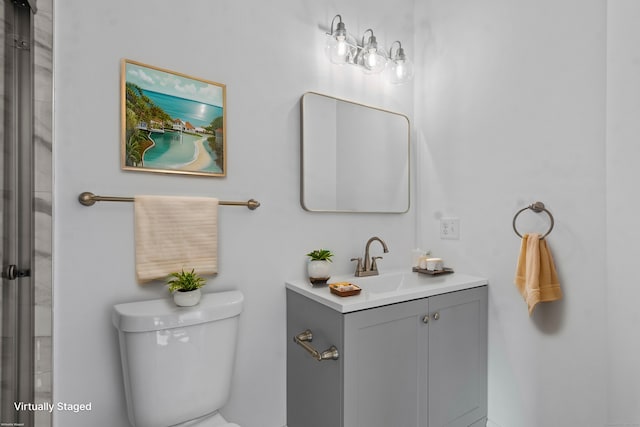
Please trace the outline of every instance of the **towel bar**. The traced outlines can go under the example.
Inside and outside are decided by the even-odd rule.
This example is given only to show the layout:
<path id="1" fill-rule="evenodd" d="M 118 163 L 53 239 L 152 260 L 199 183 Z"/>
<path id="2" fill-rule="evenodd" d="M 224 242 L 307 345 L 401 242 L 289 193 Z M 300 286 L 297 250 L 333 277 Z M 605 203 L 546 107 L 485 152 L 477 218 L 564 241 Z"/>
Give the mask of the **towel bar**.
<path id="1" fill-rule="evenodd" d="M 541 236 L 540 240 L 544 239 L 548 235 L 549 235 L 552 230 L 554 226 L 554 218 L 550 211 L 546 209 L 544 203 L 538 201 L 534 203 L 519 210 L 514 216 L 512 224 L 514 231 L 519 237 L 523 237 L 518 231 L 516 227 L 516 220 L 519 215 L 524 211 L 528 209 L 532 210 L 537 213 L 544 212 L 549 216 L 551 222 L 549 228 L 546 233 Z"/>
<path id="2" fill-rule="evenodd" d="M 307 329 L 306 330 L 294 336 L 293 339 L 295 343 L 301 346 L 313 357 L 318 361 L 330 360 L 335 360 L 339 359 L 339 353 L 336 347 L 332 345 L 331 347 L 326 350 L 321 352 L 317 350 L 309 343 L 313 340 L 313 334 L 311 330 Z"/>
<path id="3" fill-rule="evenodd" d="M 81 204 L 85 206 L 92 206 L 98 201 L 121 202 L 133 202 L 135 198 L 131 197 L 98 196 L 90 192 L 84 192 L 79 195 L 78 199 Z M 242 206 L 246 206 L 248 209 L 253 210 L 257 209 L 260 205 L 260 203 L 253 199 L 251 199 L 245 202 L 235 201 L 219 201 L 219 205 Z"/>

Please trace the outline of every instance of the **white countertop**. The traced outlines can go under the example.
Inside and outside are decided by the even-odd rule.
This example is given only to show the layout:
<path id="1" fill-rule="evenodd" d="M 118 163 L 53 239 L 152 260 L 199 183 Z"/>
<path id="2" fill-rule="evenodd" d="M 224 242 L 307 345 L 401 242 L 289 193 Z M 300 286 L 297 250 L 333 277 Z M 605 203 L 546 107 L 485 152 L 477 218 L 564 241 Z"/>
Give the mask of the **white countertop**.
<path id="1" fill-rule="evenodd" d="M 349 282 L 358 286 L 363 289 L 359 295 L 343 297 L 332 294 L 327 285 L 321 286 L 312 286 L 307 279 L 286 281 L 286 288 L 312 299 L 342 313 L 346 313 L 396 303 L 487 285 L 488 279 L 455 272 L 450 274 L 443 274 L 435 276 L 414 272 L 409 269 L 384 272 L 377 276 L 365 277 L 357 277 L 350 275 L 332 276 L 328 283 L 343 282 Z"/>

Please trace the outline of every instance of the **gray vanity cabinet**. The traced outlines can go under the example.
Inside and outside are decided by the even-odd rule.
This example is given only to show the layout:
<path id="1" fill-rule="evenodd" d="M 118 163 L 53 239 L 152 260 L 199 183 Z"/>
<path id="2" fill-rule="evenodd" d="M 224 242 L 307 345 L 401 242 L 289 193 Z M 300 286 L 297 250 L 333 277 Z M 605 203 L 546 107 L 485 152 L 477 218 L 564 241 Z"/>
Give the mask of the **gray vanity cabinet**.
<path id="1" fill-rule="evenodd" d="M 487 405 L 487 286 L 475 288 L 394 304 L 346 313 L 342 313 L 287 289 L 287 427 L 464 427 L 485 425 Z M 313 332 L 312 346 L 321 351 L 335 344 L 340 354 L 338 360 L 317 361 L 291 338 L 307 328 Z"/>

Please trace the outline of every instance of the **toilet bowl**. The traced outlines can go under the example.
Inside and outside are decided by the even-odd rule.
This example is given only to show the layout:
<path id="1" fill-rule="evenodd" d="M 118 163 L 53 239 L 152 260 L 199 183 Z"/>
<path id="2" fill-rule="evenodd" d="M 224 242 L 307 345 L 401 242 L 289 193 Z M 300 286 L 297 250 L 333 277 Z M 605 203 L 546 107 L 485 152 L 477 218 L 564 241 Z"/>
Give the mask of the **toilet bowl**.
<path id="1" fill-rule="evenodd" d="M 228 400 L 235 357 L 238 324 L 243 302 L 243 295 L 238 290 L 204 294 L 200 303 L 191 307 L 178 307 L 169 298 L 114 305 L 112 320 L 118 331 L 128 418 L 133 427 L 167 427 L 171 426 L 208 427 L 240 427 L 224 419 L 218 411 Z"/>

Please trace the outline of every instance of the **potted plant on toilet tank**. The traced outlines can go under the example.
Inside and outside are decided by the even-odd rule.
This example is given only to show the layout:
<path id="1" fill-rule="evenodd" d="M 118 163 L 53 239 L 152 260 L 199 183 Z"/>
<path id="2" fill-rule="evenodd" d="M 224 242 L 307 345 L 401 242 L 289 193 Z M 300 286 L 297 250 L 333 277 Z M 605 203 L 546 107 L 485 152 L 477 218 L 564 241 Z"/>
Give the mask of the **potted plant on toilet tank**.
<path id="1" fill-rule="evenodd" d="M 317 249 L 305 254 L 310 258 L 307 266 L 307 270 L 310 282 L 314 285 L 321 285 L 326 284 L 330 277 L 331 268 L 330 270 L 333 254 L 330 250 L 324 249 Z"/>
<path id="2" fill-rule="evenodd" d="M 201 277 L 192 268 L 191 272 L 185 272 L 184 269 L 180 272 L 175 272 L 170 274 L 167 283 L 169 290 L 173 295 L 175 304 L 179 306 L 192 306 L 199 303 L 201 296 L 201 292 L 200 288 L 206 284 L 205 280 Z"/>

